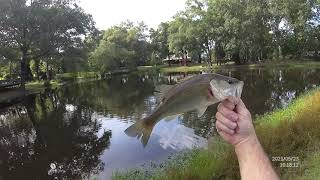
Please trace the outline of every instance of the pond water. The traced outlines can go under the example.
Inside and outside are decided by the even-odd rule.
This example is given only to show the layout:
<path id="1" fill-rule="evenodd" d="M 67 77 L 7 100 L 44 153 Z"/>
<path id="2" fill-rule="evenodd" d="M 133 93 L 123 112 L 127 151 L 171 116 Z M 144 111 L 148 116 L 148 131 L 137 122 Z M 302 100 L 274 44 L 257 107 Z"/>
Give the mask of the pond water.
<path id="1" fill-rule="evenodd" d="M 151 136 L 146 147 L 142 144 L 140 139 L 127 136 L 123 131 L 128 127 L 151 112 L 157 106 L 154 94 L 155 86 L 163 84 L 174 84 L 181 79 L 192 74 L 161 74 L 157 72 L 149 72 L 147 73 L 135 73 L 111 77 L 105 80 L 70 85 L 63 88 L 25 97 L 22 102 L 5 107 L 0 108 L 0 179 L 85 179 L 90 178 L 109 179 L 113 171 L 146 166 L 151 161 L 158 163 L 179 152 L 194 148 L 206 148 L 208 137 L 215 135 L 214 128 L 216 105 L 210 106 L 202 118 L 198 118 L 195 112 L 186 113 L 182 117 L 169 121 L 161 121 L 154 128 Z M 284 107 L 301 93 L 320 84 L 319 70 L 313 69 L 256 69 L 252 70 L 244 69 L 224 70 L 218 73 L 232 76 L 244 81 L 243 99 L 254 116 L 263 114 L 275 109 Z"/>

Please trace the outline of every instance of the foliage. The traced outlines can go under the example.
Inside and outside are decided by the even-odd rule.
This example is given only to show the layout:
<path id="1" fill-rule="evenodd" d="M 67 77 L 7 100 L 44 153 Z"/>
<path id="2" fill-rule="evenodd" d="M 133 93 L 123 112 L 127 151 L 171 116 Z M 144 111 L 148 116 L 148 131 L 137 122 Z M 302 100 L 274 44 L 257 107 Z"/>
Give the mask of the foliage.
<path id="1" fill-rule="evenodd" d="M 127 69 L 133 69 L 141 65 L 160 65 L 163 59 L 169 59 L 173 56 L 183 59 L 190 57 L 193 62 L 201 63 L 205 61 L 211 66 L 214 59 L 219 65 L 232 60 L 238 64 L 261 62 L 268 60 L 299 59 L 305 56 L 318 58 L 320 45 L 320 6 L 319 1 L 313 0 L 309 1 L 299 0 L 274 0 L 266 1 L 254 0 L 250 1 L 228 0 L 188 0 L 183 11 L 178 12 L 171 21 L 160 23 L 157 29 L 150 29 L 143 23 L 135 24 L 131 22 L 125 22 L 100 32 L 95 27 L 91 16 L 87 14 L 72 0 L 57 1 L 53 0 L 2 0 L 0 4 L 0 48 L 1 78 L 15 78 L 22 75 L 24 79 L 30 80 L 35 76 L 37 80 L 45 74 L 50 80 L 51 74 L 70 72 L 95 71 L 106 73 L 112 70 Z"/>
<path id="2" fill-rule="evenodd" d="M 162 23 L 159 25 L 157 30 L 151 29 L 150 30 L 150 34 L 151 44 L 150 44 L 153 53 L 156 58 L 163 59 L 167 58 L 170 54 L 169 46 L 168 44 L 169 28 L 169 24 L 167 23 Z"/>
<path id="3" fill-rule="evenodd" d="M 243 63 L 261 61 L 271 59 L 280 59 L 284 57 L 300 57 L 311 54 L 307 52 L 313 52 L 312 56 L 318 54 L 319 40 L 319 24 L 320 16 L 319 2 L 315 1 L 296 1 L 290 0 L 280 1 L 274 0 L 269 2 L 256 0 L 252 1 L 224 0 L 188 0 L 184 11 L 179 12 L 169 24 L 168 44 L 169 50 L 177 55 L 187 54 L 200 62 L 203 55 L 206 55 L 208 62 L 211 63 L 211 58 L 213 54 L 217 61 L 226 60 L 232 60 L 239 64 Z"/>
<path id="4" fill-rule="evenodd" d="M 122 68 L 126 68 L 130 69 L 134 68 L 140 64 L 144 64 L 147 58 L 148 48 L 148 44 L 146 40 L 147 37 L 145 33 L 147 27 L 142 23 L 135 25 L 129 21 L 118 26 L 115 26 L 103 32 L 103 37 L 100 41 L 97 47 L 91 54 L 90 59 L 90 63 L 93 68 L 98 71 L 105 73 L 111 70 Z"/>
<path id="5" fill-rule="evenodd" d="M 30 68 L 30 60 L 37 60 L 36 66 L 38 70 L 39 58 L 48 64 L 56 64 L 53 60 L 65 57 L 71 54 L 74 49 L 82 48 L 83 45 L 81 37 L 93 30 L 94 26 L 91 16 L 88 15 L 72 0 L 57 1 L 53 0 L 35 0 L 31 1 L 23 0 L 2 0 L 0 4 L 0 59 L 8 59 L 11 61 L 16 61 L 20 60 L 21 64 L 21 72 L 22 80 L 29 80 L 33 78 Z"/>

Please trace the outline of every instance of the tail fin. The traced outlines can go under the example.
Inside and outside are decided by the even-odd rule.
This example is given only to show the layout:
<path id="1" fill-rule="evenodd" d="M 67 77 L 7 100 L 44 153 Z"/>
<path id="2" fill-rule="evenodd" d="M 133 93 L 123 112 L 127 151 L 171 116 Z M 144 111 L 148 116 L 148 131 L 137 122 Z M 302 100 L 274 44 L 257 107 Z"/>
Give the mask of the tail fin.
<path id="1" fill-rule="evenodd" d="M 137 122 L 129 127 L 124 131 L 127 136 L 134 137 L 138 137 L 136 138 L 141 139 L 141 141 L 144 147 L 146 146 L 148 142 L 154 126 L 156 125 L 154 123 L 148 124 L 150 123 L 146 123 L 146 119 L 144 119 Z"/>

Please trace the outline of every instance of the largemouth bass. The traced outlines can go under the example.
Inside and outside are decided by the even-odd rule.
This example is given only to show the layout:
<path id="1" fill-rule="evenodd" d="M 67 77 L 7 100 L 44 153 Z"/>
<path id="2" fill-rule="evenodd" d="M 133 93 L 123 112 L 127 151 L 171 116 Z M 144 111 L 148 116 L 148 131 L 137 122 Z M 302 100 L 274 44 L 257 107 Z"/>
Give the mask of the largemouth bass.
<path id="1" fill-rule="evenodd" d="M 192 77 L 175 85 L 164 92 L 162 92 L 159 105 L 155 109 L 152 114 L 141 120 L 137 122 L 125 130 L 125 132 L 128 136 L 133 137 L 141 138 L 141 141 L 144 146 L 147 144 L 153 129 L 156 123 L 165 118 L 168 120 L 173 119 L 179 115 L 183 113 L 192 111 L 196 110 L 200 118 L 205 112 L 208 106 L 209 106 L 224 100 L 229 96 L 241 97 L 241 95 L 244 83 L 237 79 L 230 77 L 223 76 L 218 74 L 200 74 Z"/>

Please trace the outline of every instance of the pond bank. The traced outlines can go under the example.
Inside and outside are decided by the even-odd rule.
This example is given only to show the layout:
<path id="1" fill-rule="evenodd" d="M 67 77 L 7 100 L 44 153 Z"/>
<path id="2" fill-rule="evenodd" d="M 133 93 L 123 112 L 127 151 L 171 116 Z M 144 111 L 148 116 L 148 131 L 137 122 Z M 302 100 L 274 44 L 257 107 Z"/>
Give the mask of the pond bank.
<path id="1" fill-rule="evenodd" d="M 49 83 L 45 81 L 34 81 L 26 83 L 25 88 L 25 90 L 19 88 L 5 89 L 0 92 L 0 104 L 9 104 L 12 102 L 17 101 L 23 97 L 32 94 L 40 92 L 48 88 L 58 88 L 65 85 L 74 83 L 78 83 L 97 79 L 97 73 L 91 72 L 80 72 L 78 73 L 70 73 L 58 74 L 55 79 L 50 81 Z"/>
<path id="2" fill-rule="evenodd" d="M 285 157 L 294 158 L 296 161 L 291 161 L 281 162 L 277 161 L 273 162 L 274 167 L 281 177 L 281 179 L 317 179 L 320 175 L 318 168 L 320 165 L 320 126 L 319 120 L 320 114 L 320 89 L 317 88 L 294 100 L 287 108 L 278 110 L 264 115 L 256 119 L 255 123 L 256 131 L 261 143 L 271 160 L 280 157 Z M 210 144 L 208 150 L 194 150 L 183 154 L 159 166 L 146 170 L 139 169 L 130 171 L 125 173 L 115 173 L 112 179 L 165 179 L 169 180 L 178 179 L 240 179 L 238 164 L 236 157 L 231 146 L 222 141 L 219 137 L 215 137 Z M 288 163 L 287 165 L 298 166 L 296 167 L 281 167 L 282 163 Z"/>
<path id="3" fill-rule="evenodd" d="M 215 63 L 211 68 L 211 69 L 216 70 L 223 69 L 237 69 L 241 68 L 245 69 L 266 68 L 274 68 L 278 67 L 289 68 L 320 68 L 320 62 L 316 61 L 290 61 L 274 62 L 270 61 L 270 62 L 254 64 L 243 64 L 245 65 L 227 64 L 219 66 L 218 67 Z M 167 73 L 194 72 L 198 72 L 204 70 L 210 70 L 210 69 L 207 65 L 208 64 L 191 64 L 187 66 L 174 65 L 170 66 L 166 65 L 152 66 L 141 66 L 136 69 L 139 71 L 158 70 L 161 72 Z"/>
<path id="4" fill-rule="evenodd" d="M 100 73 L 96 72 L 81 72 L 71 73 L 57 74 L 54 80 L 50 81 L 50 86 L 46 85 L 44 81 L 36 81 L 30 82 L 26 84 L 26 88 L 29 93 L 42 91 L 47 88 L 57 88 L 67 84 L 69 84 L 81 82 L 106 78 L 107 76 L 119 74 L 127 74 L 131 72 L 138 72 L 153 71 L 155 70 L 164 73 L 187 73 L 198 72 L 204 70 L 211 70 L 204 64 L 191 64 L 188 66 L 174 66 L 174 65 L 170 67 L 166 65 L 162 65 L 154 67 L 150 66 L 141 66 L 134 70 L 130 70 L 126 69 L 117 70 L 107 73 L 102 78 Z M 258 64 L 244 65 L 240 65 L 228 64 L 220 66 L 213 65 L 212 70 L 227 69 L 245 69 L 268 68 L 274 68 L 278 67 L 282 68 L 320 68 L 320 62 L 314 61 L 304 61 L 306 62 L 298 61 L 285 61 L 277 63 L 271 63 L 273 62 Z M 2 98 L 0 98 L 0 103 L 11 101 L 11 99 L 14 99 L 20 95 L 21 97 L 21 92 L 18 93 L 14 92 L 9 93 L 10 89 L 9 89 L 4 92 L 0 92 Z M 22 92 L 22 96 L 26 95 Z"/>

